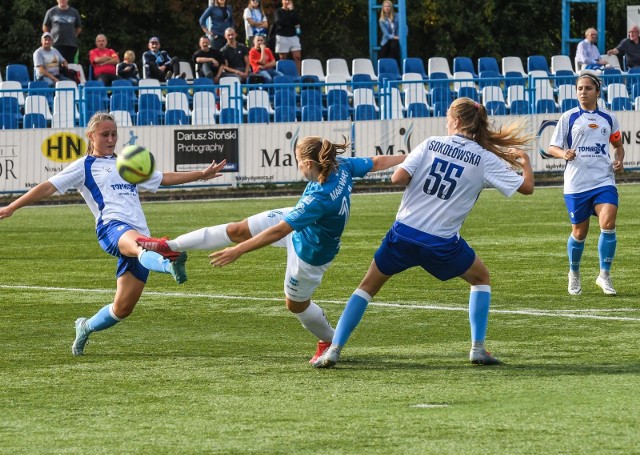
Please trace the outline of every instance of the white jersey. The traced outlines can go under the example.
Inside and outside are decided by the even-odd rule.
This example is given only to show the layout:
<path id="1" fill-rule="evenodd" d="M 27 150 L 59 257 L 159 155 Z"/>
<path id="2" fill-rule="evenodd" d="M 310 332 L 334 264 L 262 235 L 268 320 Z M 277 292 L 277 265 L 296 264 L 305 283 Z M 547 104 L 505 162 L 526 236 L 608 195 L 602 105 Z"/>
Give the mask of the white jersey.
<path id="1" fill-rule="evenodd" d="M 567 161 L 564 176 L 564 194 L 581 193 L 595 188 L 616 184 L 609 149 L 610 137 L 621 129 L 617 119 L 610 111 L 598 108 L 593 113 L 577 107 L 564 113 L 559 120 L 554 131 L 550 144 L 564 149 L 576 149 L 576 158 L 571 161 Z"/>
<path id="2" fill-rule="evenodd" d="M 86 156 L 75 161 L 58 174 L 48 179 L 62 194 L 70 189 L 78 189 L 94 216 L 97 224 L 101 221 L 104 225 L 113 220 L 125 222 L 142 234 L 150 235 L 138 195 L 138 187 L 155 193 L 159 187 L 163 177 L 161 172 L 155 171 L 150 179 L 143 183 L 135 185 L 124 181 L 117 172 L 115 156 L 104 157 Z"/>
<path id="3" fill-rule="evenodd" d="M 461 136 L 453 136 L 431 137 L 416 147 L 400 166 L 413 177 L 404 192 L 396 220 L 417 230 L 443 238 L 458 236 L 462 225 L 475 203 L 484 186 L 491 186 L 496 188 L 508 198 L 523 184 L 524 178 L 518 174 L 503 160 L 471 140 Z"/>

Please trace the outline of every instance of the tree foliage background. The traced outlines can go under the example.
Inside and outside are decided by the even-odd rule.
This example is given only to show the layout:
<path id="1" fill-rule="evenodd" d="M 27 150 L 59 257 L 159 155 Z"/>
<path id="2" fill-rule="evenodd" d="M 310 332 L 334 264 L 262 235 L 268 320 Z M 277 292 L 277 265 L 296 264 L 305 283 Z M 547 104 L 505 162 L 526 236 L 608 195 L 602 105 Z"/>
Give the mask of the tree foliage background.
<path id="1" fill-rule="evenodd" d="M 481 56 L 519 56 L 523 58 L 535 54 L 551 57 L 561 51 L 561 16 L 562 0 L 407 0 L 408 40 L 408 55 L 421 58 L 426 62 L 429 57 L 440 56 L 450 59 L 463 55 L 476 59 Z M 110 47 L 121 54 L 128 49 L 133 49 L 139 62 L 150 36 L 160 36 L 163 49 L 188 61 L 196 48 L 201 31 L 197 21 L 207 6 L 207 0 L 113 0 L 106 2 L 91 0 L 71 0 L 69 4 L 79 10 L 84 23 L 81 35 L 80 62 L 87 66 L 89 50 L 94 47 L 95 36 L 99 33 L 107 34 Z M 317 58 L 323 60 L 334 57 L 349 59 L 369 56 L 368 29 L 368 0 L 295 0 L 302 18 L 303 58 Z M 3 0 L 4 12 L 0 20 L 0 70 L 10 63 L 22 63 L 32 67 L 32 54 L 40 44 L 41 27 L 46 10 L 57 3 L 53 0 Z M 626 0 L 608 0 L 606 8 L 607 21 L 606 48 L 611 48 L 626 36 Z M 587 27 L 596 25 L 596 6 L 592 3 L 572 5 L 572 37 L 581 37 Z M 242 13 L 248 1 L 228 0 L 234 11 L 236 30 L 244 40 Z M 269 19 L 282 3 L 277 0 L 262 0 Z"/>

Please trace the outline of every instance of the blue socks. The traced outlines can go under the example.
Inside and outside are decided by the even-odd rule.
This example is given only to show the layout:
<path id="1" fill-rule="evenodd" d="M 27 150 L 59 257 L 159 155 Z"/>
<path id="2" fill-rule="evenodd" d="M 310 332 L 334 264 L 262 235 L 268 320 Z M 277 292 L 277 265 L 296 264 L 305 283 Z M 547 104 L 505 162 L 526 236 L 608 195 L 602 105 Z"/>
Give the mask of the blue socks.
<path id="1" fill-rule="evenodd" d="M 138 257 L 141 264 L 146 268 L 152 271 L 163 273 L 171 273 L 170 270 L 171 264 L 169 260 L 162 257 L 158 252 L 144 250 Z"/>
<path id="2" fill-rule="evenodd" d="M 469 301 L 469 318 L 471 329 L 471 334 L 472 342 L 484 342 L 487 330 L 489 309 L 491 294 L 491 287 L 488 285 L 477 285 L 475 286 L 471 286 Z"/>
<path id="3" fill-rule="evenodd" d="M 567 244 L 567 248 L 569 260 L 570 270 L 573 272 L 579 272 L 581 259 L 584 250 L 584 246 L 585 240 L 580 241 L 574 238 L 572 234 L 569 237 Z"/>
<path id="4" fill-rule="evenodd" d="M 88 328 L 93 332 L 104 330 L 110 328 L 122 320 L 118 318 L 113 314 L 112 309 L 113 304 L 109 304 L 100 309 L 95 315 L 88 319 L 86 323 Z"/>
<path id="5" fill-rule="evenodd" d="M 372 298 L 368 293 L 360 289 L 356 289 L 349 299 L 343 312 L 339 319 L 332 342 L 333 345 L 338 345 L 341 347 L 345 345 L 354 329 L 355 329 L 362 318 L 367 307 Z"/>
<path id="6" fill-rule="evenodd" d="M 600 268 L 602 271 L 609 272 L 614 258 L 617 244 L 616 232 L 615 228 L 611 230 L 607 230 L 601 229 L 598 245 L 598 249 L 600 261 Z"/>

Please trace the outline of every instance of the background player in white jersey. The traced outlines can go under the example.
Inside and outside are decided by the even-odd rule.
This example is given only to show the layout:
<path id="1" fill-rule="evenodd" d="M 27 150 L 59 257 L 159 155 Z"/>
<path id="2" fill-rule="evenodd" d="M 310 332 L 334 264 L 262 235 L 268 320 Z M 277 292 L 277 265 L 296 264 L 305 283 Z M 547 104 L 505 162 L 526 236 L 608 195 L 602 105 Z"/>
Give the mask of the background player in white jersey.
<path id="1" fill-rule="evenodd" d="M 284 284 L 286 306 L 319 341 L 317 351 L 310 362 L 315 361 L 330 344 L 334 331 L 321 308 L 311 300 L 312 294 L 321 282 L 323 275 L 339 251 L 340 238 L 350 215 L 350 198 L 354 177 L 364 177 L 368 172 L 384 170 L 403 162 L 407 155 L 387 156 L 377 156 L 369 158 L 347 158 L 336 156 L 347 150 L 349 143 L 336 144 L 316 136 L 302 138 L 296 145 L 296 156 L 299 171 L 309 182 L 295 207 L 263 212 L 238 222 L 203 228 L 180 236 L 173 240 L 157 239 L 143 237 L 137 240 L 144 248 L 158 252 L 166 257 L 180 251 L 195 249 L 218 249 L 237 242 L 237 245 L 211 254 L 211 265 L 222 267 L 238 259 L 242 254 L 270 245 L 287 248 L 287 267 Z"/>
<path id="2" fill-rule="evenodd" d="M 624 149 L 618 119 L 609 111 L 598 107 L 597 102 L 600 95 L 600 79 L 590 73 L 584 73 L 577 79 L 576 88 L 579 106 L 564 113 L 557 124 L 548 151 L 553 157 L 566 159 L 566 166 L 564 174 L 564 196 L 572 227 L 567 246 L 570 267 L 568 291 L 571 295 L 581 294 L 580 264 L 589 227 L 590 216 L 597 215 L 601 232 L 598 244 L 600 272 L 595 282 L 606 295 L 616 295 L 610 275 L 610 271 L 617 245 L 616 232 L 616 221 L 618 205 L 618 197 L 614 174 L 623 172 Z M 614 146 L 614 160 L 612 161 L 609 152 L 609 142 Z"/>
<path id="3" fill-rule="evenodd" d="M 447 113 L 448 136 L 430 137 L 412 151 L 404 162 L 393 174 L 391 182 L 406 186 L 396 220 L 374 256 L 374 260 L 357 290 L 352 294 L 339 320 L 331 346 L 313 365 L 320 368 L 329 368 L 337 363 L 341 350 L 361 319 L 369 303 L 390 277 L 412 267 L 419 266 L 442 282 L 459 276 L 470 284 L 469 310 L 472 344 L 470 360 L 473 364 L 495 365 L 501 362 L 484 350 L 491 292 L 488 268 L 458 233 L 485 185 L 493 186 L 509 198 L 515 191 L 525 194 L 532 194 L 534 189 L 534 177 L 528 156 L 524 151 L 510 148 L 526 146 L 531 140 L 531 135 L 525 133 L 522 124 L 507 125 L 497 132 L 490 129 L 486 109 L 469 98 L 459 98 L 453 102 Z M 522 168 L 522 175 L 517 174 L 513 167 Z"/>
<path id="4" fill-rule="evenodd" d="M 179 284 L 187 280 L 184 265 L 186 254 L 172 256 L 171 261 L 154 252 L 146 251 L 136 243 L 136 237 L 150 234 L 139 199 L 138 188 L 154 192 L 162 185 L 174 185 L 218 177 L 226 162 L 213 163 L 203 171 L 181 172 L 155 172 L 149 180 L 137 185 L 127 183 L 118 174 L 115 164 L 116 160 L 115 149 L 117 138 L 117 129 L 115 121 L 109 114 L 98 112 L 92 116 L 87 126 L 88 147 L 86 156 L 75 161 L 58 174 L 41 183 L 5 207 L 0 208 L 0 219 L 7 218 L 20 208 L 37 202 L 57 192 L 63 193 L 72 188 L 78 189 L 96 219 L 96 231 L 99 243 L 104 251 L 118 258 L 116 275 L 117 279 L 116 293 L 113 302 L 105 306 L 90 318 L 79 318 L 75 321 L 76 337 L 72 346 L 72 355 L 82 355 L 89 336 L 92 332 L 104 330 L 113 326 L 132 313 L 142 293 L 150 270 L 171 274 Z"/>

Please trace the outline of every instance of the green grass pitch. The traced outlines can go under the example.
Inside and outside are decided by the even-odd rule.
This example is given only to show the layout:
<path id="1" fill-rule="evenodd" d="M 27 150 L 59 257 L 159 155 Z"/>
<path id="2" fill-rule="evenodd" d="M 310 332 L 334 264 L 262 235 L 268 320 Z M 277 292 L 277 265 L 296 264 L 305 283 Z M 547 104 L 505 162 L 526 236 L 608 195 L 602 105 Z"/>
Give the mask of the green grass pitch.
<path id="1" fill-rule="evenodd" d="M 495 190 L 484 191 L 461 233 L 491 270 L 493 293 L 487 347 L 507 365 L 500 367 L 473 367 L 469 363 L 468 285 L 459 279 L 441 283 L 417 269 L 393 278 L 375 299 L 342 354 L 341 362 L 332 370 L 315 370 L 306 362 L 315 349 L 315 341 L 284 308 L 282 285 L 285 267 L 285 252 L 271 247 L 246 255 L 229 267 L 214 269 L 208 265 L 207 252 L 192 252 L 188 262 L 189 282 L 178 287 L 169 276 L 153 274 L 133 315 L 115 328 L 92 335 L 84 357 L 72 358 L 73 322 L 78 316 L 90 316 L 113 298 L 115 261 L 98 247 L 89 210 L 80 205 L 25 208 L 0 224 L 0 454 L 77 453 L 121 454 L 370 453 L 461 454 L 636 453 L 640 444 L 640 296 L 638 280 L 640 241 L 640 186 L 626 185 L 619 187 L 618 250 L 612 273 L 618 297 L 605 297 L 596 286 L 598 226 L 594 218 L 582 263 L 583 295 L 568 296 L 566 242 L 570 229 L 560 188 L 538 188 L 533 196 L 505 199 Z M 351 219 L 343 237 L 342 250 L 314 296 L 335 326 L 345 302 L 362 277 L 380 240 L 394 219 L 401 194 L 353 195 Z M 152 234 L 174 236 L 192 229 L 240 219 L 266 209 L 291 205 L 296 198 L 144 204 Z"/>

